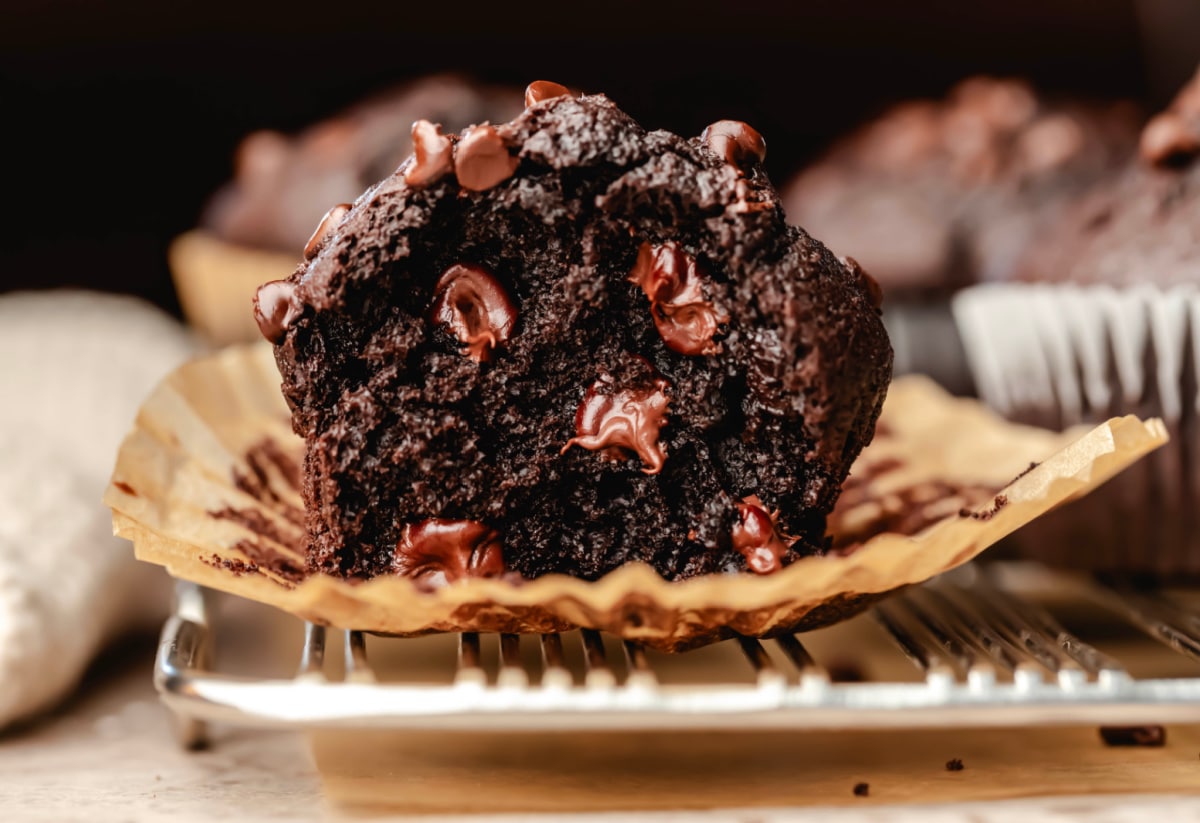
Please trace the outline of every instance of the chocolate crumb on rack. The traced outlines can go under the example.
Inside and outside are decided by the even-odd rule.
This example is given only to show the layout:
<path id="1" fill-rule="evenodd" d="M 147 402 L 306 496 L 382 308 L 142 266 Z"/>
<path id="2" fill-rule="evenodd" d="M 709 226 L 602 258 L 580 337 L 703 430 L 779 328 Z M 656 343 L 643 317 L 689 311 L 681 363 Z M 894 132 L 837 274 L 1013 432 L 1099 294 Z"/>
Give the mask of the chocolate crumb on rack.
<path id="1" fill-rule="evenodd" d="M 870 788 L 869 784 L 866 782 L 860 782 L 855 784 L 852 791 L 855 796 L 860 797 L 865 797 L 869 796 Z"/>
<path id="2" fill-rule="evenodd" d="M 1104 743 L 1109 746 L 1127 746 L 1160 747 L 1165 745 L 1166 739 L 1166 732 L 1164 727 L 1160 725 L 1144 725 L 1142 726 L 1103 726 L 1099 728 L 1099 734 Z"/>
<path id="3" fill-rule="evenodd" d="M 256 315 L 275 350 L 295 429 L 306 441 L 303 482 L 309 569 L 355 579 L 398 573 L 434 587 L 473 577 L 535 578 L 555 572 L 593 580 L 633 560 L 647 563 L 669 581 L 728 571 L 772 574 L 801 557 L 826 551 L 826 520 L 854 458 L 871 439 L 890 375 L 891 352 L 880 317 L 879 293 L 866 273 L 787 222 L 763 168 L 767 141 L 748 124 L 720 120 L 695 139 L 644 129 L 603 96 L 575 96 L 566 86 L 539 80 L 527 89 L 525 112 L 509 123 L 484 123 L 446 135 L 430 122 L 414 125 L 415 154 L 394 174 L 322 222 L 307 258 L 290 278 L 261 288 Z M 262 457 L 246 477 L 247 494 L 271 494 L 258 470 L 273 471 Z"/>
<path id="4" fill-rule="evenodd" d="M 964 771 L 965 766 L 962 760 L 958 758 L 952 758 L 946 762 L 945 767 L 946 771 L 955 772 Z"/>

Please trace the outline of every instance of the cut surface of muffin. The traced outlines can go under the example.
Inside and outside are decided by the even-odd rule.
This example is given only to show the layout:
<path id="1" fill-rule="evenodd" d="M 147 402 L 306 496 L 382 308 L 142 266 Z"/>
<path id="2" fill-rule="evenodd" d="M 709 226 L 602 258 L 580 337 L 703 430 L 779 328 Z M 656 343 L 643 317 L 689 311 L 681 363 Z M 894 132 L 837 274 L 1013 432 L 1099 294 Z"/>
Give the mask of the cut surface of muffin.
<path id="1" fill-rule="evenodd" d="M 824 523 L 853 459 L 870 439 L 890 377 L 891 353 L 870 277 L 786 221 L 761 167 L 766 144 L 751 127 L 732 121 L 717 122 L 696 140 L 642 128 L 603 96 L 572 97 L 554 83 L 531 85 L 525 112 L 509 123 L 477 126 L 450 136 L 428 122 L 413 125 L 415 156 L 319 231 L 308 260 L 288 279 L 262 288 L 255 313 L 275 349 L 296 431 L 305 439 L 304 492 L 312 569 L 354 578 L 399 572 L 432 586 L 471 576 L 566 574 L 593 580 L 629 561 L 643 561 L 670 580 L 741 569 L 765 574 L 825 547 Z"/>

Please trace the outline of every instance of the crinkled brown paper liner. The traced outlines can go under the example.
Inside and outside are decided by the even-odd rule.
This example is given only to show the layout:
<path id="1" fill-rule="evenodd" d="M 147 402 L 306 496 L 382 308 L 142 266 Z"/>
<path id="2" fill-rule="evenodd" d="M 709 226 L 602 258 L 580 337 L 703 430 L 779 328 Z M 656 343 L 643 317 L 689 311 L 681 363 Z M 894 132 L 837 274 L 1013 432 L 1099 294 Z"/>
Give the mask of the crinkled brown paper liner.
<path id="1" fill-rule="evenodd" d="M 297 584 L 281 578 L 238 547 L 253 544 L 303 567 L 303 558 L 287 535 L 300 535 L 295 519 L 301 503 L 297 492 L 268 465 L 264 477 L 276 496 L 242 492 L 233 478 L 253 473 L 245 458 L 269 439 L 298 459 L 303 447 L 292 431 L 269 346 L 234 347 L 176 370 L 146 401 L 121 448 L 105 502 L 113 509 L 115 534 L 133 540 L 138 558 L 164 566 L 173 576 L 272 605 L 317 623 L 402 636 L 441 631 L 544 632 L 580 627 L 599 629 L 665 650 L 680 650 L 733 635 L 765 636 L 818 627 L 849 617 L 889 592 L 960 565 L 1017 528 L 1064 501 L 1083 495 L 1168 439 L 1161 421 L 1119 417 L 1089 431 L 1057 434 L 1003 422 L 975 402 L 952 398 L 925 378 L 906 377 L 893 383 L 874 443 L 860 457 L 830 526 L 838 548 L 826 556 L 802 559 L 774 575 L 715 575 L 669 583 L 646 566 L 632 563 L 593 583 L 557 575 L 517 584 L 501 580 L 471 578 L 433 592 L 419 591 L 407 578 L 389 577 L 354 583 L 319 574 L 306 575 Z M 213 512 L 231 509 L 260 513 L 282 537 L 279 543 Z"/>

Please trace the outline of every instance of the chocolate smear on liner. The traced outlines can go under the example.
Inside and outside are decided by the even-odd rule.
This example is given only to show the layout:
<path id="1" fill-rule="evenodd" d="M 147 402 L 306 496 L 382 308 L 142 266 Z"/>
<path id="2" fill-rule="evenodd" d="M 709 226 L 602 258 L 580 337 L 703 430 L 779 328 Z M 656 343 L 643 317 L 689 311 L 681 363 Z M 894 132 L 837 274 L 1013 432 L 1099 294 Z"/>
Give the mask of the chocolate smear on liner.
<path id="1" fill-rule="evenodd" d="M 128 484 L 122 481 L 113 481 L 112 485 L 124 493 L 135 498 L 139 496 L 135 489 Z"/>
<path id="2" fill-rule="evenodd" d="M 259 501 L 277 508 L 288 521 L 298 526 L 304 526 L 304 513 L 299 508 L 284 501 L 271 485 L 270 471 L 273 467 L 285 484 L 296 492 L 300 487 L 300 465 L 272 439 L 266 438 L 247 450 L 244 460 L 249 472 L 244 472 L 235 467 L 233 471 L 233 483 L 236 488 Z"/>

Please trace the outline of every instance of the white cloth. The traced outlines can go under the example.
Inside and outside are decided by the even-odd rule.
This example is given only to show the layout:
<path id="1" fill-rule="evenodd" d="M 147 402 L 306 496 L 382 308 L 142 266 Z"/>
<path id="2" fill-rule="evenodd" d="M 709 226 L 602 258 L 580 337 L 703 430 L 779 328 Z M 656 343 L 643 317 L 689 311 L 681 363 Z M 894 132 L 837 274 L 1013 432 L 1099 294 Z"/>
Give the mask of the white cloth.
<path id="1" fill-rule="evenodd" d="M 49 708 L 71 691 L 95 653 L 121 631 L 162 615 L 170 585 L 160 570 L 136 563 L 129 544 L 111 537 L 111 516 L 101 501 L 120 440 L 131 425 L 140 402 L 159 379 L 194 352 L 194 342 L 181 325 L 153 307 L 134 299 L 81 292 L 46 292 L 0 296 L 0 728 L 17 718 Z"/>

